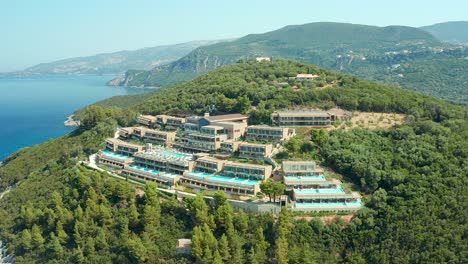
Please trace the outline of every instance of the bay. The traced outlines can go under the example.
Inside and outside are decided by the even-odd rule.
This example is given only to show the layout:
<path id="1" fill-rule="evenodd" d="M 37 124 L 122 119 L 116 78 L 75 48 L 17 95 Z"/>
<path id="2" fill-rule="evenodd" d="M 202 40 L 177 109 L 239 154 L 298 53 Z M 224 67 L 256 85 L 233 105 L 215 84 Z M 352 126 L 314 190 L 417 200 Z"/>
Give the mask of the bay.
<path id="1" fill-rule="evenodd" d="M 86 75 L 82 76 L 42 76 L 14 78 L 10 77 L 0 77 L 0 161 L 21 148 L 44 142 L 50 139 L 59 137 L 70 132 L 75 128 L 67 128 L 62 123 L 76 110 L 103 99 L 118 95 L 125 95 L 149 92 L 149 89 L 135 89 L 119 87 L 109 87 L 104 84 L 114 76 L 99 76 Z"/>

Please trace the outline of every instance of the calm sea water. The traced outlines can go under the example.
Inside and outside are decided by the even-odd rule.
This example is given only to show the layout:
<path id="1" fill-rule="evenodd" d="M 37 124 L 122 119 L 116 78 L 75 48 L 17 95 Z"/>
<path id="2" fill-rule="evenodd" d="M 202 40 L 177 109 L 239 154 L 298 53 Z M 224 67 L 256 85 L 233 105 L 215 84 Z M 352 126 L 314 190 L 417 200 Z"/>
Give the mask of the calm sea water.
<path id="1" fill-rule="evenodd" d="M 97 101 L 117 95 L 122 95 L 142 93 L 150 90 L 109 87 L 105 85 L 106 81 L 110 80 L 113 76 L 40 76 L 42 77 L 12 78 L 0 78 L 0 161 L 21 148 L 44 142 L 50 139 L 62 136 L 74 130 L 63 126 L 63 121 L 76 110 Z"/>

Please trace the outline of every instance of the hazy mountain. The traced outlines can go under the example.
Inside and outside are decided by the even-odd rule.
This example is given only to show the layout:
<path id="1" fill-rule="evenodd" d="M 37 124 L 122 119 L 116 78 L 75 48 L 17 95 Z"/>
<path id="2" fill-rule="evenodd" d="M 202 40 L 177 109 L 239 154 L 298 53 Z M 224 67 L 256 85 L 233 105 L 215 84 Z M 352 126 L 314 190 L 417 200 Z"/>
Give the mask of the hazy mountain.
<path id="1" fill-rule="evenodd" d="M 105 53 L 92 56 L 72 58 L 48 63 L 42 63 L 28 68 L 15 74 L 114 74 L 123 73 L 129 69 L 135 69 L 148 70 L 156 66 L 172 62 L 186 55 L 194 49 L 200 46 L 212 44 L 219 42 L 217 39 L 213 41 L 195 41 L 178 44 L 144 48 L 136 50 L 126 51 L 128 50 L 111 53 Z"/>
<path id="2" fill-rule="evenodd" d="M 452 22 L 448 22 L 440 23 L 428 26 L 420 27 L 424 30 L 430 33 L 439 39 L 439 40 L 454 43 L 468 43 L 468 21 L 456 21 Z"/>
<path id="3" fill-rule="evenodd" d="M 328 69 L 337 70 L 371 80 L 404 87 L 448 100 L 465 103 L 467 99 L 466 82 L 468 73 L 464 70 L 468 65 L 468 60 L 463 59 L 468 56 L 466 48 L 450 46 L 443 43 L 426 31 L 416 28 L 401 26 L 380 27 L 341 23 L 309 23 L 311 24 L 288 26 L 274 31 L 261 34 L 251 34 L 233 41 L 226 42 L 200 47 L 174 62 L 154 68 L 150 71 L 127 71 L 125 78 L 116 80 L 113 84 L 138 87 L 159 86 L 174 84 L 180 81 L 188 80 L 223 65 L 231 64 L 241 59 L 246 59 L 258 56 L 265 56 L 289 58 L 315 64 Z"/>

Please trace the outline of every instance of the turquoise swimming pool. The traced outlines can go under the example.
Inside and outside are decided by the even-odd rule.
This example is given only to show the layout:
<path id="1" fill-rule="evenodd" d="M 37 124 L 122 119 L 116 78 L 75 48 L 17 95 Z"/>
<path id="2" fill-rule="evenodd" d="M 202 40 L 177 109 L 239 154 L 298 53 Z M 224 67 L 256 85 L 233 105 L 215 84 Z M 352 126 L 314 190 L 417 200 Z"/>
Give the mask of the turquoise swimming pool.
<path id="1" fill-rule="evenodd" d="M 131 158 L 130 156 L 127 156 L 119 154 L 106 150 L 102 150 L 102 153 L 107 156 L 113 158 L 115 158 L 121 160 L 125 160 Z"/>
<path id="2" fill-rule="evenodd" d="M 246 179 L 234 178 L 224 176 L 220 176 L 218 175 L 210 178 L 210 180 L 218 181 L 223 182 L 240 184 L 245 185 L 254 185 L 259 183 L 261 181 L 255 180 L 250 180 Z"/>
<path id="3" fill-rule="evenodd" d="M 292 181 L 324 181 L 326 180 L 325 176 L 299 176 L 301 177 L 293 176 L 284 176 L 285 180 Z"/>
<path id="4" fill-rule="evenodd" d="M 130 168 L 131 168 L 142 171 L 157 175 L 161 173 L 157 170 L 154 170 L 147 168 L 139 166 L 133 165 L 131 165 Z"/>
<path id="5" fill-rule="evenodd" d="M 164 155 L 173 157 L 181 159 L 188 158 L 192 157 L 191 156 L 190 154 L 179 153 L 171 151 L 166 150 L 163 150 L 159 152 Z"/>
<path id="6" fill-rule="evenodd" d="M 364 203 L 360 202 L 349 202 L 347 203 L 296 203 L 296 208 L 307 208 L 314 207 L 318 208 L 335 207 L 353 207 L 351 208 L 362 207 Z"/>
<path id="7" fill-rule="evenodd" d="M 196 172 L 191 172 L 190 175 L 202 178 L 207 177 L 213 175 L 208 173 L 203 172 L 199 172 L 195 171 Z"/>
<path id="8" fill-rule="evenodd" d="M 304 194 L 335 194 L 345 193 L 343 189 L 341 188 L 337 188 L 333 189 L 296 189 L 293 191 L 299 194 L 303 193 Z"/>

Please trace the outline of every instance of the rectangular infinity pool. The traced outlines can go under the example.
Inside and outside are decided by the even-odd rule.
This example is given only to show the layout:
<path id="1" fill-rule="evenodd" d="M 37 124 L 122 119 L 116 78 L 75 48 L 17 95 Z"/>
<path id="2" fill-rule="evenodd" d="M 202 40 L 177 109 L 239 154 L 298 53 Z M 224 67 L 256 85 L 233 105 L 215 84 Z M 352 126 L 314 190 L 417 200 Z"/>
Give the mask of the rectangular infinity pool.
<path id="1" fill-rule="evenodd" d="M 193 176 L 199 177 L 202 178 L 207 177 L 213 175 L 208 173 L 202 172 L 198 172 L 194 171 L 196 172 L 191 172 L 190 175 Z"/>
<path id="2" fill-rule="evenodd" d="M 216 175 L 208 179 L 210 180 L 222 182 L 233 183 L 247 185 L 254 185 L 259 183 L 261 181 L 255 180 L 250 180 L 246 179 L 234 178 L 223 176 Z"/>
<path id="3" fill-rule="evenodd" d="M 360 202 L 349 202 L 347 203 L 296 203 L 296 208 L 307 208 L 314 207 L 318 208 L 331 207 L 350 207 L 354 208 L 357 207 L 362 207 L 364 203 Z"/>
<path id="4" fill-rule="evenodd" d="M 119 154 L 106 150 L 102 150 L 102 153 L 107 156 L 113 158 L 115 158 L 121 160 L 125 160 L 131 158 L 130 156 L 127 156 Z"/>
<path id="5" fill-rule="evenodd" d="M 335 189 L 294 189 L 294 192 L 298 193 L 309 194 L 315 194 L 313 193 L 320 194 L 330 194 L 341 193 L 345 193 L 343 189 L 341 188 L 337 188 Z"/>
<path id="6" fill-rule="evenodd" d="M 159 152 L 164 155 L 173 157 L 181 159 L 186 159 L 191 158 L 192 155 L 188 154 L 180 153 L 167 150 L 163 150 Z"/>
<path id="7" fill-rule="evenodd" d="M 285 180 L 292 181 L 326 181 L 325 176 L 298 176 L 300 177 L 294 176 L 284 176 Z"/>
<path id="8" fill-rule="evenodd" d="M 130 168 L 131 168 L 145 172 L 146 172 L 157 175 L 160 173 L 158 170 L 153 170 L 148 168 L 140 167 L 142 166 L 131 165 Z"/>

